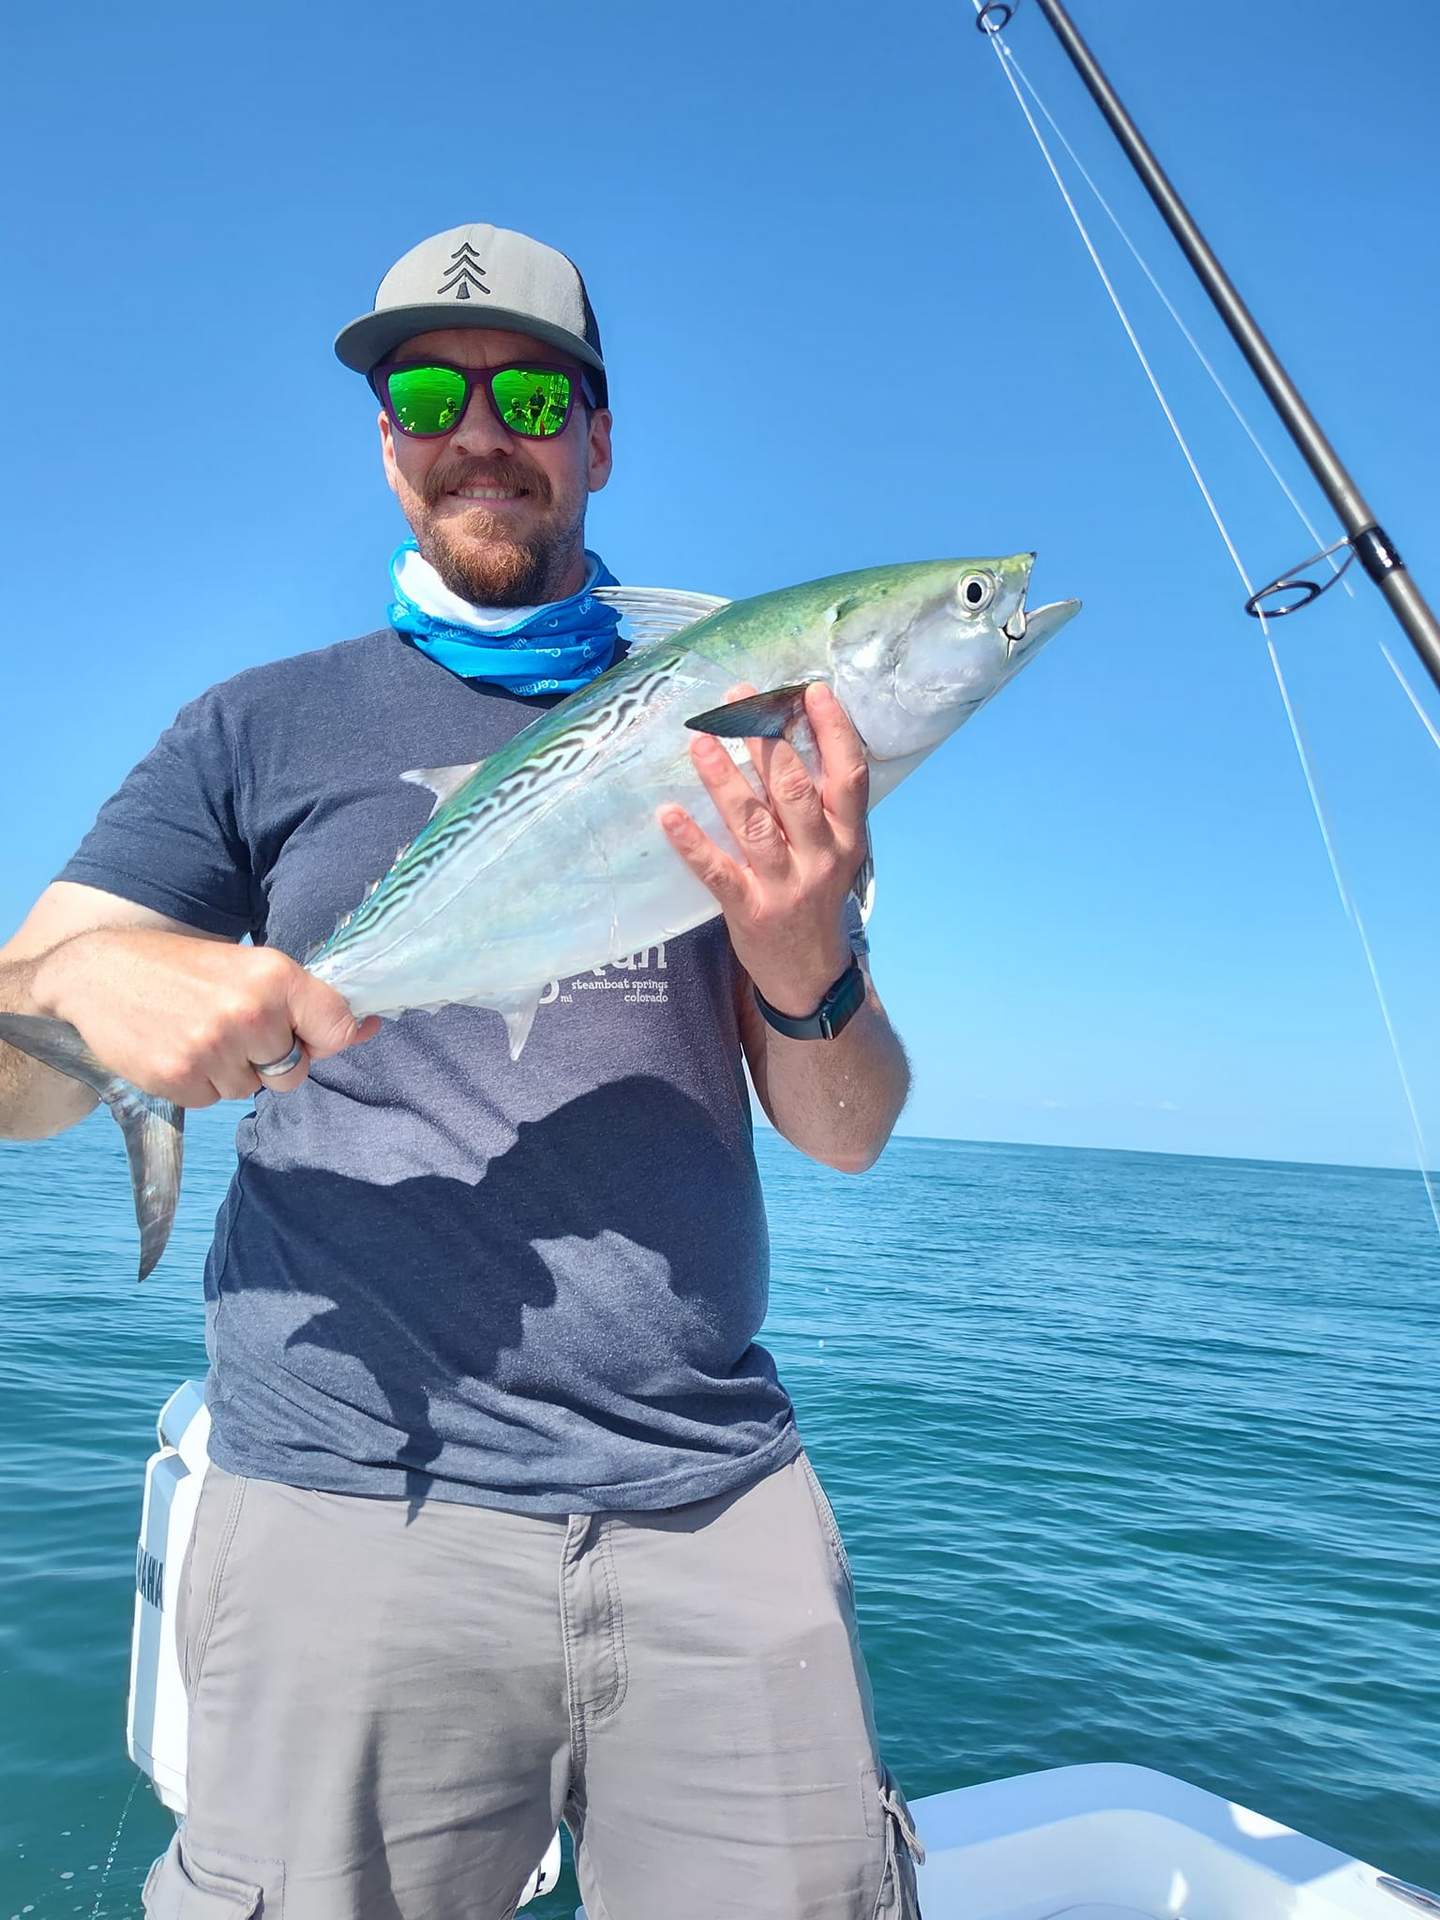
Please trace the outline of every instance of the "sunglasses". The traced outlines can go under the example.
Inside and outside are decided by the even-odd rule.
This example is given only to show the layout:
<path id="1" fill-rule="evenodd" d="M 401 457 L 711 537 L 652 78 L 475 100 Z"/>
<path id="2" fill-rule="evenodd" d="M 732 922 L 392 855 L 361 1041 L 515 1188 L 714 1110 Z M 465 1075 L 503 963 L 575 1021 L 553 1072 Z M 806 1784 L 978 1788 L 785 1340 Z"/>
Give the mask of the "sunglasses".
<path id="1" fill-rule="evenodd" d="M 412 437 L 438 437 L 452 432 L 463 419 L 477 385 L 484 388 L 493 415 L 508 432 L 528 438 L 554 438 L 566 428 L 578 389 L 593 408 L 597 399 L 587 378 L 555 365 L 530 361 L 494 368 L 470 369 L 438 361 L 383 363 L 372 370 L 370 381 L 397 430 Z"/>

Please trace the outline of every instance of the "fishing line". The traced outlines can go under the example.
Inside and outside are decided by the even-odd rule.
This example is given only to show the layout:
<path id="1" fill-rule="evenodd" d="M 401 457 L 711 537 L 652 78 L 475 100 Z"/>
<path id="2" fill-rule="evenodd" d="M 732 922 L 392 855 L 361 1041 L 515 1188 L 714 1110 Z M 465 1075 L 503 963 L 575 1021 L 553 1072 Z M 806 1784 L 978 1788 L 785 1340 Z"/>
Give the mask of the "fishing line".
<path id="1" fill-rule="evenodd" d="M 1011 66 L 1073 165 L 1114 228 L 1299 521 L 1319 549 L 1323 544 L 1321 535 L 1242 410 L 1122 222 L 1055 119 L 1015 53 L 1000 39 L 998 30 L 987 35 L 998 43 L 1003 59 Z M 1384 640 L 1376 638 L 1379 650 L 1433 744 L 1440 750 L 1440 733 Z M 1355 552 L 1350 547 L 1345 562 L 1337 561 L 1333 545 L 1315 557 L 1326 561 L 1352 603 L 1358 598 L 1346 572 Z"/>
<path id="2" fill-rule="evenodd" d="M 1343 880 L 1337 853 L 1313 766 L 1278 658 L 1273 639 L 1266 630 L 1265 642 L 1339 897 L 1348 918 L 1355 929 L 1361 947 L 1404 1096 L 1417 1155 L 1417 1163 L 1437 1232 L 1440 1236 L 1440 1203 L 1429 1167 L 1429 1156 L 1418 1110 L 1383 986 L 1362 916 Z"/>
<path id="3" fill-rule="evenodd" d="M 1007 63 L 1012 58 L 1002 46 L 999 29 L 990 29 L 984 35 L 994 49 L 1003 72 L 1113 306 L 1238 573 L 1251 594 L 1254 590 L 1222 517 L 1122 303 L 1052 155 Z M 1268 621 L 1262 609 L 1259 618 L 1262 630 L 1268 634 Z M 984 0 L 972 0 L 978 16 L 983 10 Z"/>
<path id="4" fill-rule="evenodd" d="M 1440 732 L 1424 708 L 1406 676 L 1385 643 L 1379 641 L 1380 650 L 1401 688 L 1436 747 L 1440 749 Z"/>
<path id="5" fill-rule="evenodd" d="M 101 1905 L 122 1832 L 138 1787 L 145 1776 L 137 1769 L 112 1839 L 97 1892 L 90 1920 L 96 1920 L 101 1911 Z"/>
<path id="6" fill-rule="evenodd" d="M 1245 415 L 1121 221 L 1054 118 L 1014 52 L 1005 44 L 1001 51 L 1089 189 L 1115 229 L 1256 452 L 1317 547 L 1323 545 L 1322 538 Z M 1331 550 L 1323 554 L 1337 578 L 1343 574 L 1344 568 Z M 1348 578 L 1341 581 L 1348 596 L 1354 601 L 1355 591 Z"/>
<path id="7" fill-rule="evenodd" d="M 1429 1158 L 1418 1110 L 1364 922 L 1342 875 L 1337 849 L 1311 756 L 1279 661 L 1271 630 L 1271 621 L 1263 608 L 1256 607 L 1257 616 L 1339 899 L 1347 918 L 1356 930 L 1403 1092 L 1417 1154 L 1418 1166 L 1438 1236 L 1440 1232 L 1440 1201 L 1429 1168 Z M 984 37 L 991 44 L 1001 69 L 1067 209 L 1191 473 L 1249 598 L 1253 598 L 1255 590 L 1234 542 L 1104 264 L 1012 69 L 1019 65 L 1002 40 L 1001 27 L 984 27 Z M 986 12 L 986 0 L 971 0 L 978 19 Z M 1391 665 L 1408 694 L 1410 689 L 1392 660 Z M 1189 336 L 1167 298 L 1165 304 Z M 1232 401 L 1232 410 L 1250 432 L 1241 414 Z M 1251 440 L 1271 465 L 1252 432 Z M 1159 292 L 1159 285 L 1146 267 L 1147 276 Z M 1105 204 L 1092 182 L 1092 191 Z M 1064 142 L 1067 152 L 1074 153 L 1068 142 Z M 1046 117 L 1054 127 L 1053 118 L 1046 112 Z M 1138 251 L 1131 245 L 1131 250 L 1139 260 Z M 1223 387 L 1212 371 L 1217 386 Z"/>

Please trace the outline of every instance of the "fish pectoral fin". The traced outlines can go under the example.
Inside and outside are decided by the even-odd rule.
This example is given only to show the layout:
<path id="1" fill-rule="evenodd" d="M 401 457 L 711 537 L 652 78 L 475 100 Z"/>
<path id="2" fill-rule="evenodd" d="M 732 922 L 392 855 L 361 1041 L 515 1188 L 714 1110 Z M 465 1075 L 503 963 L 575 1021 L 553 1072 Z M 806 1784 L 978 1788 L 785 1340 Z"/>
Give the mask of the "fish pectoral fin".
<path id="1" fill-rule="evenodd" d="M 478 770 L 484 761 L 459 765 L 408 770 L 399 774 L 402 780 L 429 790 L 436 797 L 432 814 Z"/>
<path id="2" fill-rule="evenodd" d="M 632 651 L 672 637 L 731 604 L 727 598 L 666 588 L 615 586 L 593 588 L 592 597 L 615 609 L 629 626 Z"/>
<path id="3" fill-rule="evenodd" d="M 724 738 L 781 738 L 805 720 L 804 698 L 806 687 L 804 683 L 777 688 L 719 706 L 686 720 L 685 725 L 690 729 Z"/>
<path id="4" fill-rule="evenodd" d="M 184 1110 L 170 1101 L 148 1094 L 111 1071 L 95 1058 L 76 1029 L 65 1022 L 41 1016 L 0 1014 L 0 1038 L 46 1065 L 90 1087 L 110 1109 L 124 1136 L 131 1173 L 134 1206 L 141 1237 L 139 1276 L 142 1282 L 157 1264 L 168 1241 L 176 1209 L 182 1173 Z"/>
<path id="5" fill-rule="evenodd" d="M 866 841 L 866 853 L 849 890 L 858 905 L 862 928 L 867 926 L 873 909 L 875 893 L 875 868 L 873 844 L 868 820 L 865 825 Z"/>

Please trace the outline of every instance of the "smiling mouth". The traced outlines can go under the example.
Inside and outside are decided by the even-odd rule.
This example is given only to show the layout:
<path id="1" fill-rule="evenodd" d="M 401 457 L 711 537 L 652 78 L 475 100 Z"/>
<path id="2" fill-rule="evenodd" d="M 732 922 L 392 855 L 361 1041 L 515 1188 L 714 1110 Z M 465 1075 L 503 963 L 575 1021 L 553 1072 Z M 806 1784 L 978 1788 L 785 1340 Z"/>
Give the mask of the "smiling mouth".
<path id="1" fill-rule="evenodd" d="M 522 489 L 495 487 L 466 487 L 449 490 L 447 497 L 479 503 L 511 502 L 528 497 L 528 490 Z"/>

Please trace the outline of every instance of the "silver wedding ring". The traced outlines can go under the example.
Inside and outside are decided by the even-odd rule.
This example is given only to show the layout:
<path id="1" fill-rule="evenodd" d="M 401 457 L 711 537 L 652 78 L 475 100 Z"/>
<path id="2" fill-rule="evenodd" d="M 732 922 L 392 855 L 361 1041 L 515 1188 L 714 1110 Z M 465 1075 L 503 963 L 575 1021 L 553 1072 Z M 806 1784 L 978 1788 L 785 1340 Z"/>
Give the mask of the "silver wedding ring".
<path id="1" fill-rule="evenodd" d="M 269 1063 L 251 1063 L 253 1070 L 262 1077 L 279 1077 L 291 1071 L 301 1063 L 304 1057 L 301 1044 L 296 1040 L 286 1055 L 282 1059 Z"/>

